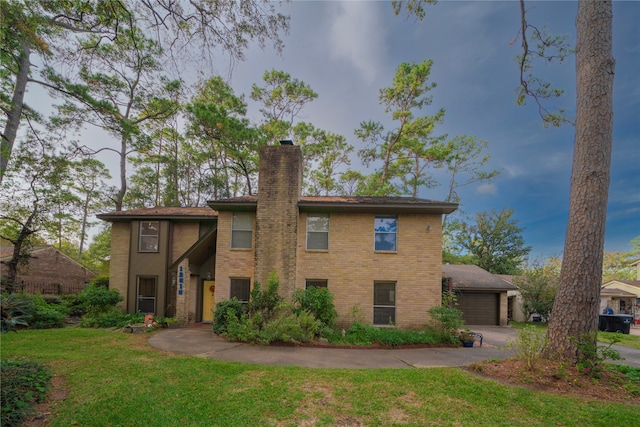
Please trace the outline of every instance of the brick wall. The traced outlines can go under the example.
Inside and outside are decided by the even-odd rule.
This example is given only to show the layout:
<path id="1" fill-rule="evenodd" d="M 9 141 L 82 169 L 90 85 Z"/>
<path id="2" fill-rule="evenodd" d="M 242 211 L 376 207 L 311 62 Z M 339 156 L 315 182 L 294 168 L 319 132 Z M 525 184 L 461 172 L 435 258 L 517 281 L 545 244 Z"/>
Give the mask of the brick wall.
<path id="1" fill-rule="evenodd" d="M 280 282 L 280 293 L 285 296 L 291 296 L 295 288 L 296 278 L 296 251 L 298 228 L 298 210 L 297 203 L 301 191 L 302 169 L 302 155 L 300 147 L 289 145 L 269 146 L 260 148 L 260 160 L 258 194 L 255 235 L 255 280 L 265 284 L 271 272 L 275 270 Z"/>
<path id="2" fill-rule="evenodd" d="M 334 294 L 336 309 L 343 322 L 349 321 L 354 307 L 358 308 L 364 322 L 371 325 L 373 318 L 373 281 L 396 281 L 396 325 L 405 328 L 420 327 L 429 321 L 428 309 L 441 303 L 441 215 L 398 215 L 397 253 L 374 253 L 374 214 L 330 214 L 329 250 L 325 252 L 306 251 L 306 214 L 302 213 L 300 220 L 300 232 L 298 236 L 298 258 L 296 287 L 304 288 L 306 279 L 328 279 L 328 289 Z"/>

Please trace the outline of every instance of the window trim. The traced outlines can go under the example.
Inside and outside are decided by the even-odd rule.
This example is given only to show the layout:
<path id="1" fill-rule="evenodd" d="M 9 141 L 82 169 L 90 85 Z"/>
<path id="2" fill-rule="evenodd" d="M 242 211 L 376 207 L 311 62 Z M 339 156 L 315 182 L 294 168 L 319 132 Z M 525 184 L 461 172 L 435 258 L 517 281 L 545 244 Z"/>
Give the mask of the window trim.
<path id="1" fill-rule="evenodd" d="M 378 327 L 392 326 L 397 324 L 397 282 L 393 281 L 384 281 L 374 281 L 373 293 L 373 297 L 372 324 Z M 385 304 L 376 304 L 376 285 L 393 285 L 393 291 L 392 299 L 393 305 Z M 387 322 L 383 323 L 376 323 L 376 308 L 385 308 L 383 309 L 393 308 L 393 316 L 392 323 Z"/>
<path id="2" fill-rule="evenodd" d="M 160 221 L 140 221 L 139 224 L 138 236 L 139 234 L 138 243 L 138 252 L 143 253 L 158 253 L 160 249 Z M 155 237 L 156 241 L 156 246 L 155 250 L 151 250 L 143 249 L 142 240 L 143 242 L 143 237 Z M 143 224 L 156 224 L 156 234 L 143 234 L 143 228 L 144 230 Z M 150 225 L 148 228 L 151 229 Z"/>
<path id="3" fill-rule="evenodd" d="M 306 223 L 306 242 L 305 247 L 307 251 L 325 251 L 325 252 L 329 250 L 329 242 L 330 222 L 330 218 L 329 214 L 324 214 L 315 213 L 311 214 L 307 214 Z M 326 231 L 309 231 L 309 219 L 313 217 L 323 217 L 327 218 L 327 227 Z M 314 234 L 318 235 L 322 234 L 326 234 L 326 244 L 327 244 L 326 248 L 309 248 L 309 234 Z"/>
<path id="4" fill-rule="evenodd" d="M 253 222 L 254 218 L 252 213 L 248 212 L 232 212 L 231 225 L 230 248 L 236 250 L 249 250 L 253 248 Z M 234 232 L 249 232 L 250 234 L 249 246 L 234 246 Z M 235 228 L 235 217 L 241 215 L 246 215 L 250 217 L 250 228 Z"/>
<path id="5" fill-rule="evenodd" d="M 397 232 L 398 224 L 398 215 L 375 215 L 374 218 L 374 252 L 385 253 L 397 253 L 398 249 L 398 230 Z M 380 218 L 391 218 L 395 219 L 395 231 L 391 232 L 376 231 L 375 221 Z M 395 237 L 394 249 L 378 249 L 376 245 L 377 244 L 376 237 L 379 235 L 391 235 L 392 233 Z"/>

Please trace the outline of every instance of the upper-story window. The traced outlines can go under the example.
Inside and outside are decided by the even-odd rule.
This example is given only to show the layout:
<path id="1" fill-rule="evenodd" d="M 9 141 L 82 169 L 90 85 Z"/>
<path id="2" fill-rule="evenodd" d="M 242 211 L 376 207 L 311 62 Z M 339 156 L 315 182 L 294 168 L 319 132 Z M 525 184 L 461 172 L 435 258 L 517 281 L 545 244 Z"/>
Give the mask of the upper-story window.
<path id="1" fill-rule="evenodd" d="M 252 213 L 233 213 L 232 222 L 232 226 L 231 247 L 234 248 L 250 249 L 252 246 L 252 239 L 253 217 Z"/>
<path id="2" fill-rule="evenodd" d="M 375 238 L 375 242 L 374 247 L 376 251 L 397 251 L 397 216 L 376 216 L 374 224 Z"/>
<path id="3" fill-rule="evenodd" d="M 329 226 L 329 214 L 309 214 L 307 217 L 307 225 L 306 229 L 307 233 L 307 250 L 328 250 Z"/>
<path id="4" fill-rule="evenodd" d="M 139 242 L 139 252 L 158 252 L 159 248 L 159 221 L 140 221 Z"/>

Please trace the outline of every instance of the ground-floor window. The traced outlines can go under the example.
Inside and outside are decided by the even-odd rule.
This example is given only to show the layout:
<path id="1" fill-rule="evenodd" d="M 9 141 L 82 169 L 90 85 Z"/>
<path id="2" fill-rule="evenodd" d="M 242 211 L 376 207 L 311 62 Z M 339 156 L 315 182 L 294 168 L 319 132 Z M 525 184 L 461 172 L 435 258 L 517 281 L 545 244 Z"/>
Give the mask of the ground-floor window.
<path id="1" fill-rule="evenodd" d="M 156 314 L 156 309 L 157 281 L 157 277 L 142 276 L 138 276 L 137 281 L 137 306 L 136 308 L 137 312 Z"/>
<path id="2" fill-rule="evenodd" d="M 232 278 L 230 281 L 230 298 L 237 298 L 240 302 L 245 303 L 249 303 L 250 293 L 250 279 L 246 278 Z"/>
<path id="3" fill-rule="evenodd" d="M 386 326 L 395 324 L 396 302 L 395 296 L 396 292 L 396 282 L 388 282 L 374 282 L 373 320 L 374 325 Z"/>
<path id="4" fill-rule="evenodd" d="M 328 280 L 324 279 L 307 279 L 305 282 L 305 288 L 307 289 L 311 287 L 322 288 L 328 288 Z"/>

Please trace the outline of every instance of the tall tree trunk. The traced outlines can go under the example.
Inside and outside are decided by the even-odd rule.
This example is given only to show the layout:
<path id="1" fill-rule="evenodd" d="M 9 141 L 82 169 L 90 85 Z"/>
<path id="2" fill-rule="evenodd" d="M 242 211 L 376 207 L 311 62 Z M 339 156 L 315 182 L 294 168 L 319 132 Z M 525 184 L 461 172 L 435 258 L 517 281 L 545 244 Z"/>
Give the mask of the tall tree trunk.
<path id="1" fill-rule="evenodd" d="M 612 144 L 614 60 L 612 54 L 612 4 L 610 0 L 580 0 L 578 5 L 576 58 L 577 110 L 570 198 L 569 217 L 558 289 L 547 334 L 549 341 L 549 356 L 575 361 L 577 357 L 577 344 L 567 338 L 576 337 L 597 330 L 602 272 L 603 254 Z"/>
<path id="2" fill-rule="evenodd" d="M 7 114 L 7 120 L 1 137 L 0 148 L 0 184 L 6 172 L 6 171 L 18 130 L 22 113 L 26 88 L 28 82 L 30 65 L 30 47 L 24 40 L 21 44 L 21 53 L 17 63 L 18 71 L 16 76 L 16 80 L 12 97 L 10 110 Z"/>

